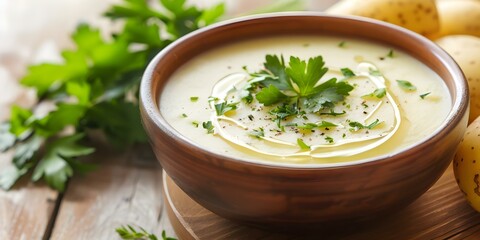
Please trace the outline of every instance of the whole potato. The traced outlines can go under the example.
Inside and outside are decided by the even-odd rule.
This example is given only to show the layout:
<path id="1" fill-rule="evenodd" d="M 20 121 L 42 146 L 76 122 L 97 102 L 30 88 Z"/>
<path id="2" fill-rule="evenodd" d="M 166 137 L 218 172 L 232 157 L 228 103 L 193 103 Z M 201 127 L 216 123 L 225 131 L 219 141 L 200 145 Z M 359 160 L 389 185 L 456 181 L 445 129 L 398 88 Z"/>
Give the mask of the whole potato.
<path id="1" fill-rule="evenodd" d="M 475 210 L 480 212 L 480 117 L 469 125 L 462 141 L 461 142 L 454 158 L 453 164 L 454 174 L 459 187 L 469 203 Z"/>
<path id="2" fill-rule="evenodd" d="M 446 36 L 437 40 L 436 43 L 439 45 L 451 55 L 461 68 L 466 78 L 467 78 L 470 92 L 470 113 L 469 122 L 471 122 L 479 116 L 480 116 L 480 38 L 466 35 L 453 35 L 451 36 Z"/>
<path id="3" fill-rule="evenodd" d="M 437 1 L 437 7 L 440 23 L 440 28 L 438 33 L 433 34 L 428 38 L 435 39 L 443 36 L 450 35 L 471 35 L 475 36 L 480 37 L 480 0 L 452 0 L 450 1 Z"/>
<path id="4" fill-rule="evenodd" d="M 439 20 L 436 6 L 434 0 L 361 0 L 342 0 L 325 11 L 328 13 L 346 15 L 352 15 L 368 17 L 392 23 L 406 28 L 421 34 L 424 35 L 436 34 L 439 30 Z"/>

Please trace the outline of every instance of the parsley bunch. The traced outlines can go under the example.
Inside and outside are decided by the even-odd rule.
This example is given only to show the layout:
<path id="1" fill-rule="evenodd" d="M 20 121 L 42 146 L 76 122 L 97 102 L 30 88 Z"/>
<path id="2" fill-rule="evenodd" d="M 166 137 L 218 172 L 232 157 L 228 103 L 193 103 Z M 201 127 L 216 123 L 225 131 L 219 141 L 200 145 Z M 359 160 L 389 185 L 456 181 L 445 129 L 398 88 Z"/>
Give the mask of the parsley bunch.
<path id="1" fill-rule="evenodd" d="M 38 99 L 37 105 L 30 109 L 12 106 L 10 119 L 0 125 L 0 151 L 14 150 L 12 161 L 15 166 L 0 173 L 0 188 L 9 189 L 21 177 L 32 171 L 32 181 L 43 179 L 53 188 L 63 192 L 67 181 L 75 171 L 91 170 L 91 166 L 81 162 L 76 158 L 90 154 L 96 149 L 87 146 L 84 140 L 92 130 L 100 130 L 114 145 L 122 147 L 147 140 L 141 125 L 138 104 L 138 86 L 143 72 L 150 59 L 159 51 L 180 37 L 192 31 L 216 21 L 224 12 L 223 4 L 217 5 L 210 9 L 203 10 L 186 5 L 186 0 L 158 0 L 161 6 L 158 10 L 148 0 L 124 0 L 122 4 L 112 6 L 104 15 L 113 21 L 119 20 L 123 21 L 123 28 L 118 32 L 111 33 L 106 39 L 100 30 L 87 24 L 80 24 L 72 36 L 75 48 L 62 51 L 63 63 L 44 63 L 28 67 L 28 72 L 21 80 L 22 85 L 36 89 Z M 36 107 L 44 102 L 54 102 L 56 109 L 42 116 L 35 114 Z"/>
<path id="2" fill-rule="evenodd" d="M 248 103 L 252 99 L 254 94 L 258 102 L 266 106 L 275 106 L 269 113 L 274 116 L 278 126 L 280 127 L 280 121 L 290 116 L 301 115 L 308 113 L 331 114 L 336 103 L 343 101 L 346 95 L 347 97 L 354 87 L 344 81 L 338 81 L 334 78 L 321 82 L 321 80 L 328 70 L 323 60 L 322 56 L 318 56 L 310 58 L 306 61 L 291 55 L 288 65 L 286 65 L 283 56 L 271 55 L 267 55 L 264 64 L 264 69 L 258 72 L 249 74 L 253 77 L 251 81 L 252 85 L 247 87 L 250 93 L 245 99 Z M 331 112 L 324 112 L 327 110 Z"/>

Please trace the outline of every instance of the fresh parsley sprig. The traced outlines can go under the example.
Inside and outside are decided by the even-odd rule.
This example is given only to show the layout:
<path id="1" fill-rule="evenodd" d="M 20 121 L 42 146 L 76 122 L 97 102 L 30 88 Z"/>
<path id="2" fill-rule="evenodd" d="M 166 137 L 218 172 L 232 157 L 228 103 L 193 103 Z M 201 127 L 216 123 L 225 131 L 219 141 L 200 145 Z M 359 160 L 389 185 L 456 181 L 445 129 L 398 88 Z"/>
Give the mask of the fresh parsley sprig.
<path id="1" fill-rule="evenodd" d="M 328 70 L 323 60 L 322 56 L 318 56 L 310 58 L 306 61 L 291 55 L 287 67 L 283 56 L 271 55 L 266 55 L 264 65 L 264 69 L 255 73 L 249 73 L 252 77 L 251 84 L 260 86 L 255 88 L 250 86 L 247 90 L 254 94 L 258 102 L 266 106 L 275 106 L 269 113 L 274 116 L 278 126 L 280 127 L 280 121 L 290 116 L 299 115 L 307 113 L 317 113 L 323 110 L 333 110 L 334 105 L 344 99 L 354 87 L 344 81 L 338 81 L 334 78 L 325 81 L 321 81 Z"/>
<path id="2" fill-rule="evenodd" d="M 151 233 L 147 231 L 143 228 L 139 226 L 139 230 L 135 229 L 134 227 L 130 225 L 126 225 L 115 229 L 117 233 L 122 239 L 127 240 L 157 240 L 159 239 L 156 235 Z M 161 239 L 164 240 L 176 240 L 176 238 L 166 236 L 166 232 L 163 230 L 161 235 Z"/>
<path id="3" fill-rule="evenodd" d="M 80 24 L 72 35 L 75 48 L 62 51 L 62 63 L 43 63 L 29 67 L 26 75 L 21 79 L 21 83 L 36 90 L 39 103 L 31 109 L 12 107 L 10 119 L 0 125 L 0 151 L 14 149 L 13 167 L 0 173 L 0 188 L 9 189 L 21 177 L 33 170 L 32 181 L 45 179 L 49 186 L 60 191 L 64 191 L 66 182 L 75 172 L 92 168 L 77 159 L 77 157 L 88 155 L 95 150 L 84 141 L 91 131 L 100 130 L 115 146 L 126 146 L 146 141 L 146 136 L 141 125 L 138 104 L 138 87 L 142 73 L 150 59 L 159 51 L 180 37 L 203 26 L 213 23 L 223 14 L 224 8 L 223 3 L 212 8 L 203 10 L 186 4 L 186 0 L 159 0 L 163 10 L 156 10 L 154 1 L 136 0 L 125 0 L 119 4 L 112 6 L 105 14 L 111 21 L 123 21 L 123 28 L 106 38 L 100 30 L 87 24 Z M 36 107 L 46 101 L 56 104 L 56 109 L 43 116 L 34 115 Z"/>

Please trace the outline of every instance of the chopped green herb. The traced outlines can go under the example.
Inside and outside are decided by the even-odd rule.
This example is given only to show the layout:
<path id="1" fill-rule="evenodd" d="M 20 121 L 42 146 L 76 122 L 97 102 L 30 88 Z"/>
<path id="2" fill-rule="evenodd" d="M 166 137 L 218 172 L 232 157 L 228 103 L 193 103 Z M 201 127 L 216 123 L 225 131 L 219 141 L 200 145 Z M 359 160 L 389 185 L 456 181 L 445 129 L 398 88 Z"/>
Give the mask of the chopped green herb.
<path id="1" fill-rule="evenodd" d="M 342 68 L 340 69 L 345 78 L 349 78 L 355 76 L 356 76 L 354 72 L 351 69 L 347 68 Z"/>
<path id="2" fill-rule="evenodd" d="M 390 49 L 389 54 L 388 52 L 387 57 L 392 58 L 394 58 L 394 53 L 393 49 Z"/>
<path id="3" fill-rule="evenodd" d="M 330 109 L 330 112 L 322 112 L 318 114 L 323 115 L 337 116 L 346 114 L 346 112 L 344 109 L 343 111 L 339 113 L 340 112 L 334 112 L 334 110 L 332 109 Z M 349 108 L 348 105 L 347 108 Z"/>
<path id="4" fill-rule="evenodd" d="M 379 121 L 379 119 L 376 119 L 376 120 L 368 125 L 364 125 L 358 122 L 349 122 L 349 126 L 353 128 L 349 128 L 351 129 L 349 130 L 354 132 L 357 131 L 361 129 L 372 129 L 381 124 L 382 122 Z"/>
<path id="5" fill-rule="evenodd" d="M 297 141 L 297 143 L 302 150 L 310 150 L 310 146 L 309 146 L 300 138 L 298 138 Z"/>
<path id="6" fill-rule="evenodd" d="M 217 114 L 219 116 L 223 115 L 227 112 L 229 111 L 236 110 L 237 106 L 237 103 L 231 103 L 221 102 L 223 103 L 215 104 L 216 115 Z"/>
<path id="7" fill-rule="evenodd" d="M 378 70 L 377 70 L 370 68 L 369 70 L 369 74 L 373 76 L 383 76 L 383 74 Z"/>
<path id="8" fill-rule="evenodd" d="M 250 131 L 249 135 L 257 138 L 263 138 L 264 136 L 264 130 L 261 126 L 259 129 L 254 129 L 251 133 Z"/>
<path id="9" fill-rule="evenodd" d="M 253 96 L 250 91 L 246 96 L 241 99 L 246 102 L 248 104 L 252 103 L 254 98 L 253 97 Z"/>
<path id="10" fill-rule="evenodd" d="M 426 92 L 428 93 L 421 94 L 420 97 L 422 99 L 426 99 L 424 98 L 432 93 L 430 92 Z"/>
<path id="11" fill-rule="evenodd" d="M 195 97 L 197 96 L 193 97 L 190 97 L 190 101 L 193 102 L 197 102 L 199 98 L 200 97 Z"/>
<path id="12" fill-rule="evenodd" d="M 336 127 L 339 125 L 326 121 L 322 121 L 319 123 L 305 123 L 307 124 L 297 126 L 298 128 L 303 129 L 308 129 L 321 128 Z"/>
<path id="13" fill-rule="evenodd" d="M 334 143 L 334 139 L 332 137 L 328 136 L 324 138 L 326 139 L 325 140 L 329 143 Z"/>
<path id="14" fill-rule="evenodd" d="M 285 104 L 285 105 L 278 106 L 268 112 L 272 115 L 276 117 L 275 118 L 274 120 L 279 128 L 281 127 L 281 120 L 283 120 L 287 118 L 288 117 L 297 115 L 299 112 L 296 106 L 297 105 L 289 105 Z"/>
<path id="15" fill-rule="evenodd" d="M 182 118 L 187 118 L 188 117 L 187 114 L 183 113 L 181 115 Z"/>
<path id="16" fill-rule="evenodd" d="M 208 97 L 208 102 L 217 101 L 219 100 L 219 98 L 211 96 Z"/>
<path id="17" fill-rule="evenodd" d="M 338 47 L 342 48 L 345 47 L 346 43 L 346 41 L 341 41 L 338 45 Z"/>
<path id="18" fill-rule="evenodd" d="M 379 99 L 383 98 L 386 94 L 386 88 L 379 88 L 377 89 L 373 92 L 369 94 L 363 95 L 362 98 L 373 98 L 375 97 Z"/>
<path id="19" fill-rule="evenodd" d="M 411 82 L 404 80 L 396 80 L 400 88 L 401 88 L 406 91 L 415 91 L 417 89 L 416 86 L 414 86 Z"/>
<path id="20" fill-rule="evenodd" d="M 198 129 L 199 126 L 199 122 L 197 121 L 192 121 L 193 126 L 197 127 Z"/>
<path id="21" fill-rule="evenodd" d="M 204 129 L 206 129 L 208 134 L 214 133 L 214 127 L 211 121 L 206 121 L 208 122 L 203 122 L 202 125 Z"/>

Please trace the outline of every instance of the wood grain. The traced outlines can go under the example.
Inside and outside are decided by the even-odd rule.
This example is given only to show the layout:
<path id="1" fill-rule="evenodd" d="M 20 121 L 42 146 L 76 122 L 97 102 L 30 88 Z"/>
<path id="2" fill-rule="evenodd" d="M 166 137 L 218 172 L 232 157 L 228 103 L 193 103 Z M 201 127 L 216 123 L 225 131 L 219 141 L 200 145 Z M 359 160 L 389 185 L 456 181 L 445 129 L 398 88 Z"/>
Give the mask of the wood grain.
<path id="1" fill-rule="evenodd" d="M 16 184 L 14 188 L 9 191 L 0 190 L 0 239 L 31 240 L 43 239 L 48 228 L 51 217 L 54 212 L 56 202 L 59 195 L 56 191 L 52 190 L 43 184 L 35 184 L 26 179 L 24 179 Z M 10 165 L 11 153 L 0 154 L 0 170 Z"/>
<path id="2" fill-rule="evenodd" d="M 406 208 L 390 216 L 372 222 L 367 225 L 345 229 L 340 232 L 335 232 L 328 236 L 322 235 L 322 239 L 400 239 L 480 239 L 480 214 L 474 211 L 467 203 L 456 185 L 451 167 L 449 167 L 445 173 L 429 191 Z M 217 216 L 199 205 L 190 198 L 164 173 L 165 202 L 174 228 L 181 239 L 290 239 L 316 239 L 320 236 L 299 236 L 280 235 L 240 225 Z"/>
<path id="3" fill-rule="evenodd" d="M 83 177 L 74 177 L 70 183 L 61 204 L 59 213 L 56 220 L 51 239 L 119 239 L 114 229 L 127 224 L 135 226 L 140 226 L 160 236 L 162 229 L 166 229 L 171 236 L 172 231 L 167 220 L 163 215 L 161 191 L 162 185 L 162 174 L 160 166 L 151 154 L 148 146 L 141 149 L 135 149 L 122 154 L 109 151 L 97 153 L 92 157 L 95 162 L 103 162 L 97 170 Z"/>

